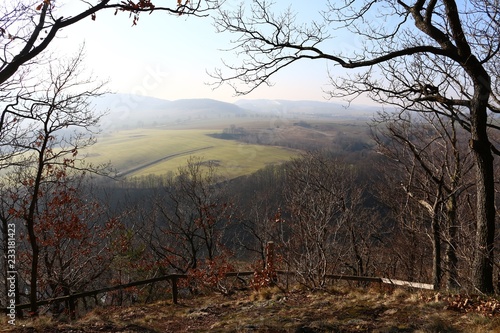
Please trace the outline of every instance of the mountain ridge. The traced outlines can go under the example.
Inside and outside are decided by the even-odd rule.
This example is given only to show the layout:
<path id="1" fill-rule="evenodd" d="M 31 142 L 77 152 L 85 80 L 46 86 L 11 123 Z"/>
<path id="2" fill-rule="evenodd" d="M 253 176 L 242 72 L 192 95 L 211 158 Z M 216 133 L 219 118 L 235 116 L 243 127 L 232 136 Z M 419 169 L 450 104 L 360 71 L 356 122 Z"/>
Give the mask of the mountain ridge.
<path id="1" fill-rule="evenodd" d="M 102 119 L 102 128 L 107 129 L 130 128 L 146 126 L 155 126 L 160 124 L 185 122 L 194 119 L 210 119 L 257 116 L 267 116 L 287 118 L 293 118 L 298 116 L 321 117 L 335 118 L 339 117 L 356 119 L 372 117 L 379 107 L 353 105 L 348 108 L 337 102 L 310 101 L 306 100 L 295 101 L 278 99 L 274 100 L 266 99 L 243 99 L 232 103 L 206 98 L 168 100 L 152 97 L 129 94 L 108 94 L 95 99 L 94 104 L 96 110 L 101 111 L 107 110 L 106 114 Z"/>

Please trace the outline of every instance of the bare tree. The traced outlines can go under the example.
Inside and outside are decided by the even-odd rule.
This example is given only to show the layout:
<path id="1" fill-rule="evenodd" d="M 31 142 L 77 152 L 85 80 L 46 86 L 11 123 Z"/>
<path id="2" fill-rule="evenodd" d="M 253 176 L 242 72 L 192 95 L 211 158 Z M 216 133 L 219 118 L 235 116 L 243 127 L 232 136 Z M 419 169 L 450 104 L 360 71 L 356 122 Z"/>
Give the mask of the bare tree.
<path id="1" fill-rule="evenodd" d="M 233 215 L 233 208 L 225 196 L 221 177 L 217 174 L 217 168 L 214 162 L 206 161 L 196 157 L 191 157 L 185 166 L 179 168 L 177 174 L 169 178 L 165 186 L 161 186 L 155 199 L 153 209 L 149 216 L 148 225 L 144 234 L 156 261 L 162 263 L 161 270 L 166 271 L 171 270 L 184 273 L 201 268 L 207 263 L 215 263 L 226 256 L 226 249 L 223 243 L 224 232 Z"/>
<path id="2" fill-rule="evenodd" d="M 82 52 L 69 61 L 61 60 L 58 65 L 52 64 L 49 70 L 49 77 L 44 81 L 38 81 L 37 85 L 33 85 L 31 90 L 19 92 L 14 103 L 9 104 L 6 108 L 7 120 L 18 114 L 27 115 L 11 121 L 21 128 L 29 129 L 21 131 L 22 135 L 15 137 L 9 144 L 16 149 L 22 150 L 24 154 L 14 156 L 6 170 L 7 174 L 3 179 L 4 185 L 8 185 L 9 199 L 3 202 L 11 205 L 8 213 L 15 212 L 17 226 L 25 225 L 30 252 L 30 275 L 29 280 L 31 311 L 36 314 L 37 310 L 36 302 L 39 294 L 37 283 L 39 278 L 40 238 L 38 227 L 44 198 L 49 185 L 56 181 L 60 174 L 57 170 L 70 172 L 65 170 L 101 172 L 103 166 L 86 165 L 78 155 L 79 150 L 94 143 L 98 122 L 101 116 L 93 111 L 89 98 L 100 95 L 103 84 L 94 82 L 93 77 L 82 81 L 81 72 Z"/>
<path id="3" fill-rule="evenodd" d="M 31 62 L 47 48 L 57 35 L 60 30 L 77 23 L 84 19 L 95 19 L 98 12 L 105 10 L 113 10 L 116 14 L 123 12 L 130 14 L 133 25 L 137 24 L 140 13 L 164 12 L 178 16 L 183 15 L 204 16 L 210 10 L 218 6 L 217 1 L 206 0 L 184 1 L 170 1 L 170 5 L 165 6 L 155 5 L 156 1 L 146 0 L 131 1 L 133 0 L 119 1 L 103 0 L 95 4 L 85 1 L 81 1 L 82 9 L 68 16 L 64 17 L 59 14 L 59 2 L 49 0 L 36 0 L 10 1 L 3 2 L 0 8 L 0 48 L 2 52 L 0 59 L 0 84 L 2 84 L 14 75 L 22 66 Z"/>
<path id="4" fill-rule="evenodd" d="M 88 290 L 89 286 L 96 288 L 103 286 L 103 278 L 113 263 L 117 245 L 116 234 L 120 226 L 120 220 L 114 217 L 108 218 L 104 208 L 90 193 L 91 188 L 85 181 L 87 177 L 83 174 L 76 176 L 67 168 L 58 166 L 51 168 L 52 177 L 51 182 L 46 182 L 43 187 L 43 195 L 39 198 L 37 218 L 35 229 L 38 239 L 40 250 L 40 267 L 38 279 L 38 293 L 43 298 L 52 298 Z M 67 303 L 66 309 L 71 317 L 75 317 L 76 311 L 75 301 L 70 299 Z M 54 315 L 58 314 L 59 304 L 53 304 L 52 311 Z"/>
<path id="5" fill-rule="evenodd" d="M 363 213 L 362 203 L 364 198 L 362 188 L 356 181 L 356 171 L 352 166 L 323 152 L 306 153 L 299 158 L 294 159 L 287 167 L 287 175 L 285 189 L 286 207 L 291 216 L 283 222 L 286 226 L 281 239 L 285 253 L 284 259 L 287 265 L 299 274 L 303 284 L 312 288 L 324 288 L 327 274 L 336 273 L 363 275 L 367 273 L 367 258 L 365 250 L 370 247 L 372 232 L 369 221 Z M 365 223 L 361 234 L 357 225 Z"/>
<path id="6" fill-rule="evenodd" d="M 426 113 L 415 119 L 403 114 L 380 113 L 376 125 L 374 132 L 379 151 L 389 158 L 388 162 L 398 163 L 403 174 L 400 185 L 409 200 L 414 201 L 415 205 L 408 205 L 403 207 L 413 209 L 418 205 L 425 213 L 430 225 L 429 237 L 432 243 L 433 253 L 433 283 L 436 289 L 440 287 L 443 270 L 442 263 L 442 242 L 446 243 L 447 288 L 456 289 L 459 285 L 457 266 L 457 256 L 459 220 L 465 220 L 465 216 L 458 217 L 458 200 L 469 191 L 471 186 L 466 182 L 467 176 L 472 168 L 471 156 L 467 152 L 463 131 L 459 130 L 453 119 L 443 117 L 438 114 Z M 427 223 L 423 222 L 424 230 Z"/>
<path id="7" fill-rule="evenodd" d="M 285 173 L 286 167 L 283 165 L 269 165 L 248 176 L 240 177 L 230 182 L 230 192 L 237 196 L 239 212 L 239 216 L 237 226 L 233 230 L 236 236 L 235 238 L 239 250 L 238 253 L 244 260 L 256 260 L 264 268 L 266 257 L 266 246 L 269 241 L 273 241 L 278 245 L 281 231 L 279 222 L 279 218 L 281 210 L 284 206 L 284 189 Z"/>
<path id="8" fill-rule="evenodd" d="M 273 13 L 272 5 L 265 1 L 253 0 L 249 12 L 244 4 L 233 12 L 221 10 L 216 22 L 219 31 L 237 34 L 233 50 L 240 54 L 241 64 L 227 64 L 231 74 L 219 70 L 213 73 L 219 84 L 230 82 L 238 94 L 248 93 L 263 84 L 268 84 L 273 75 L 299 60 L 326 60 L 337 66 L 352 70 L 352 74 L 336 78 L 336 72 L 331 73 L 331 96 L 354 98 L 365 93 L 376 101 L 396 105 L 408 110 L 422 111 L 439 109 L 442 114 L 454 119 L 470 132 L 470 148 L 473 154 L 476 168 L 476 232 L 474 270 L 474 286 L 482 292 L 493 292 L 494 242 L 495 229 L 494 180 L 492 151 L 496 152 L 488 136 L 488 111 L 499 112 L 498 85 L 492 85 L 492 78 L 498 71 L 500 6 L 496 0 L 477 0 L 465 2 L 446 0 L 383 1 L 363 0 L 329 1 L 319 20 L 301 25 L 297 15 L 290 10 L 280 14 Z M 335 42 L 334 34 L 341 35 L 348 40 L 358 41 L 358 47 L 339 47 Z"/>

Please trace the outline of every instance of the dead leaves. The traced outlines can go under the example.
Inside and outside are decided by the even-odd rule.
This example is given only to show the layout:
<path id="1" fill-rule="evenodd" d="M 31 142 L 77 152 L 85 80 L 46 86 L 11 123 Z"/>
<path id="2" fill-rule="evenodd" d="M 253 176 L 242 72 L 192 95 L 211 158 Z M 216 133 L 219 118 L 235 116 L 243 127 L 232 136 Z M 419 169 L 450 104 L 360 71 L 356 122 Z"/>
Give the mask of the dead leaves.
<path id="1" fill-rule="evenodd" d="M 466 313 L 478 313 L 490 317 L 500 315 L 500 300 L 490 297 L 481 296 L 475 295 L 448 295 L 448 296 L 437 294 L 433 297 L 429 297 L 425 299 L 427 302 L 438 301 L 444 302 L 446 304 L 444 308 L 447 310 L 449 310 Z"/>
<path id="2" fill-rule="evenodd" d="M 47 4 L 47 5 L 50 4 L 50 0 L 44 0 L 43 2 L 39 4 L 36 8 L 36 10 L 39 10 L 37 11 L 41 10 L 44 5 Z"/>

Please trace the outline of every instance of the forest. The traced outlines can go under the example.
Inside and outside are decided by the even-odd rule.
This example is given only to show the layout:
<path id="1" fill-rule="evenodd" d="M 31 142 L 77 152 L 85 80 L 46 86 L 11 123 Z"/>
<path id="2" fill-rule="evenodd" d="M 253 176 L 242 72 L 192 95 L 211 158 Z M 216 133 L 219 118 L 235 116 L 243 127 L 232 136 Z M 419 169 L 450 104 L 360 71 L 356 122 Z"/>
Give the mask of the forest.
<path id="1" fill-rule="evenodd" d="M 499 8 L 496 2 L 474 1 L 475 11 L 458 10 L 456 1 L 415 1 L 411 6 L 402 1 L 377 8 L 403 21 L 380 31 L 376 24 L 365 27 L 363 17 L 377 1 L 338 7 L 329 1 L 323 23 L 294 27 L 294 15 L 288 12 L 275 16 L 266 1 L 252 1 L 252 11 L 228 10 L 216 1 L 179 2 L 171 8 L 155 7 L 150 1 L 122 2 L 102 1 L 73 17 L 56 19 L 54 0 L 31 7 L 16 5 L 1 7 L 4 26 L 0 25 L 4 53 L 0 65 L 0 188 L 1 256 L 0 307 L 30 303 L 29 314 L 50 313 L 56 316 L 68 310 L 62 302 L 38 307 L 37 301 L 175 273 L 191 276 L 182 290 L 195 294 L 207 289 L 225 294 L 231 289 L 222 278 L 226 272 L 254 270 L 255 276 L 248 284 L 255 289 L 273 283 L 265 264 L 267 243 L 275 243 L 277 269 L 295 273 L 295 283 L 309 290 L 326 289 L 328 274 L 391 278 L 432 284 L 435 290 L 498 294 L 497 224 L 498 160 L 498 97 Z M 301 59 L 324 59 L 354 72 L 353 76 L 331 77 L 330 97 L 354 98 L 365 93 L 380 106 L 368 119 L 341 121 L 331 115 L 291 114 L 289 118 L 273 117 L 257 107 L 227 105 L 213 113 L 224 120 L 206 139 L 287 150 L 294 155 L 285 161 L 270 162 L 248 173 L 228 178 L 227 166 L 207 150 L 203 156 L 191 155 L 173 171 L 144 175 L 120 174 L 106 161 L 95 162 L 87 153 L 100 139 L 102 121 L 115 122 L 95 110 L 95 100 L 106 95 L 105 85 L 83 68 L 83 47 L 73 58 L 59 58 L 42 53 L 60 29 L 109 9 L 127 13 L 135 26 L 142 12 L 160 11 L 197 16 L 214 10 L 216 29 L 238 36 L 235 47 L 246 60 L 211 73 L 216 85 L 230 84 L 237 94 L 246 94 L 269 81 L 270 76 Z M 322 43 L 329 38 L 322 28 L 335 24 L 368 39 L 363 53 L 322 52 Z M 84 301 L 84 311 L 100 306 L 156 301 L 163 294 L 151 285 Z M 188 128 L 192 122 L 216 124 L 216 120 L 198 116 L 182 101 L 185 120 L 178 117 L 169 126 Z M 142 131 L 166 126 L 159 117 L 150 123 L 141 115 L 133 128 Z M 181 150 L 183 155 L 213 146 Z"/>
<path id="2" fill-rule="evenodd" d="M 340 123 L 330 120 L 303 120 L 278 124 L 283 133 L 277 137 L 268 127 L 248 129 L 232 125 L 213 135 L 221 140 L 237 140 L 246 143 L 259 137 L 259 144 L 294 148 L 298 154 L 287 162 L 265 166 L 253 173 L 229 179 L 217 161 L 210 159 L 210 151 L 201 156 L 191 156 L 172 173 L 115 178 L 107 165 L 87 165 L 77 152 L 96 139 L 87 132 L 66 132 L 66 125 L 77 120 L 84 127 L 97 121 L 82 111 L 69 115 L 62 110 L 45 112 L 41 128 L 36 122 L 20 137 L 25 143 L 13 149 L 3 176 L 1 212 L 4 250 L 7 254 L 15 237 L 18 304 L 29 302 L 30 279 L 37 279 L 38 299 L 47 299 L 175 273 L 190 274 L 197 283 L 189 288 L 228 292 L 221 276 L 226 272 L 265 269 L 266 244 L 271 241 L 276 244 L 279 269 L 297 272 L 297 283 L 312 290 L 326 288 L 328 274 L 382 277 L 434 284 L 436 289 L 473 290 L 471 266 L 474 229 L 474 180 L 466 132 L 438 114 L 404 118 L 400 112 L 380 112 L 364 122 Z M 115 304 L 155 299 L 159 293 L 153 288 L 137 288 L 124 295 L 112 294 L 94 305 Z M 6 306 L 9 287 L 9 257 L 4 257 L 3 302 Z M 37 235 L 38 262 L 35 277 L 30 232 Z M 48 310 L 57 314 L 65 308 L 58 304 Z M 303 129 L 311 130 L 312 137 L 304 134 Z"/>

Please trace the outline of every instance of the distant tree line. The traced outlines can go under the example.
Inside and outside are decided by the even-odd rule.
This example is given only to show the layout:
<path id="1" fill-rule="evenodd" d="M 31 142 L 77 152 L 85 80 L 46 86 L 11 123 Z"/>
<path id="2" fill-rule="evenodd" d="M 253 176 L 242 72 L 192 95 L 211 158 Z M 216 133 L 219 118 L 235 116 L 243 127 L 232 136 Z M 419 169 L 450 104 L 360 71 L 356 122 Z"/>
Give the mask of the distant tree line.
<path id="1" fill-rule="evenodd" d="M 328 150 L 340 153 L 344 152 L 347 153 L 368 151 L 372 149 L 374 144 L 366 125 L 354 125 L 357 129 L 361 128 L 365 133 L 361 136 L 354 133 L 344 132 L 330 128 L 327 124 L 313 125 L 303 121 L 287 125 L 278 126 L 262 129 L 248 129 L 234 125 L 223 129 L 222 133 L 213 133 L 208 135 L 217 139 L 234 140 L 250 144 L 270 145 L 302 150 L 308 151 L 317 150 Z M 323 133 L 322 128 L 336 136 L 329 138 L 327 134 Z M 300 127 L 304 128 L 304 132 L 296 132 L 293 127 Z"/>

